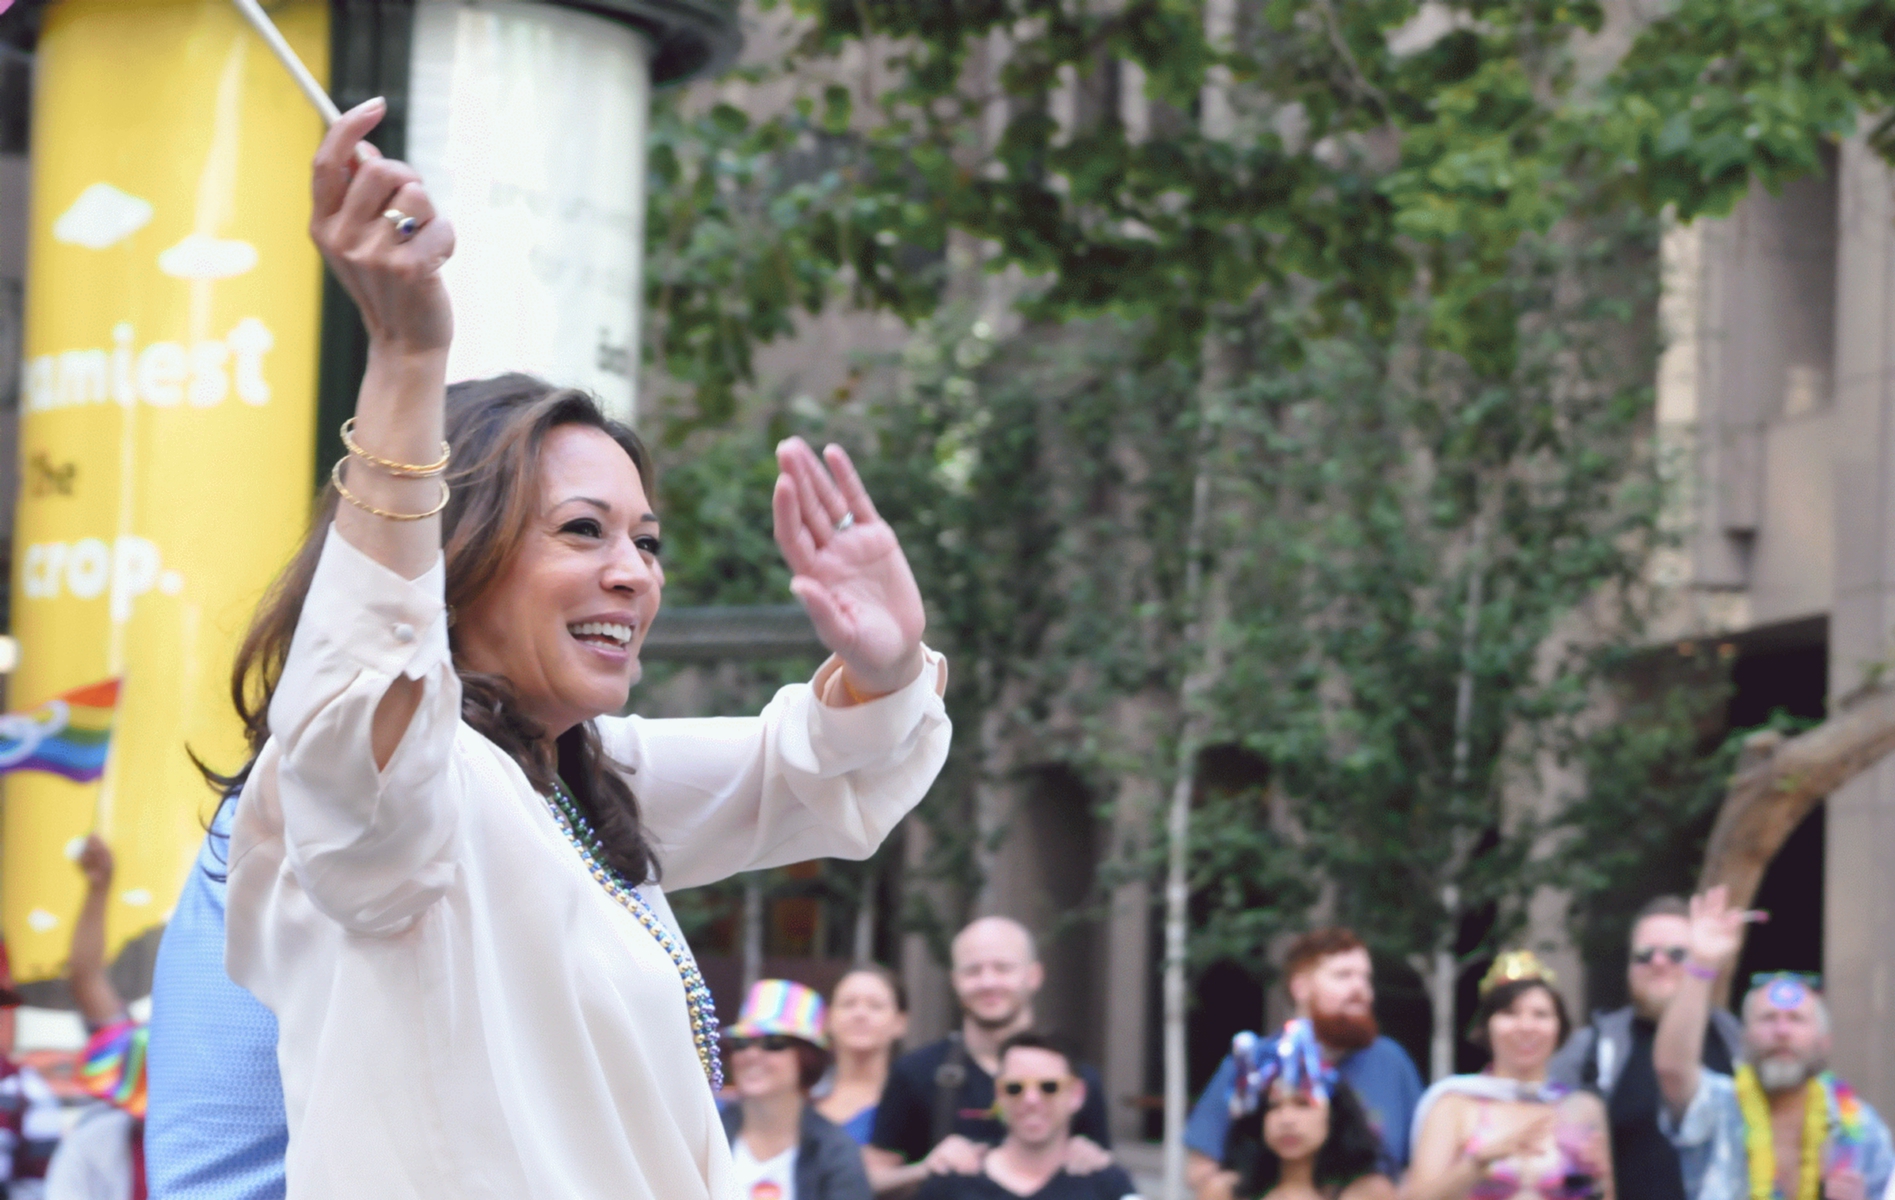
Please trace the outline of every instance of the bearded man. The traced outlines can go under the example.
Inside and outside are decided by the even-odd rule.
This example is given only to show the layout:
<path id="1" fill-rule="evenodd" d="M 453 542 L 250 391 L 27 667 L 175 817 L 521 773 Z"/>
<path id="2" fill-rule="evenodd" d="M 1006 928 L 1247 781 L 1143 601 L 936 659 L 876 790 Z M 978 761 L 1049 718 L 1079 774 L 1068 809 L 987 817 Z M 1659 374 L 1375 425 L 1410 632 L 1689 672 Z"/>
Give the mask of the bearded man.
<path id="1" fill-rule="evenodd" d="M 1352 931 L 1340 927 L 1309 931 L 1290 946 L 1284 967 L 1296 1016 L 1310 1021 L 1326 1060 L 1357 1095 L 1381 1141 L 1383 1152 L 1382 1172 L 1395 1179 L 1408 1162 L 1410 1125 L 1423 1088 L 1415 1065 L 1398 1043 L 1381 1035 L 1373 1012 L 1372 964 L 1368 949 Z M 1227 1056 L 1193 1109 L 1186 1128 L 1187 1181 L 1195 1193 L 1203 1194 L 1218 1177 L 1231 1119 L 1230 1104 L 1236 1077 L 1236 1061 Z"/>
<path id="2" fill-rule="evenodd" d="M 1741 949 L 1743 926 L 1760 915 L 1731 908 L 1723 887 L 1691 899 L 1685 974 L 1663 1015 L 1654 1041 L 1653 1062 L 1666 1108 L 1660 1120 L 1679 1151 L 1688 1196 L 1700 1200 L 1862 1200 L 1883 1195 L 1895 1170 L 1895 1149 L 1884 1121 L 1827 1067 L 1831 1045 L 1829 1012 L 1813 977 L 1781 972 L 1755 978 L 1742 1006 L 1744 1062 L 1733 1076 L 1703 1068 L 1700 1053 L 1713 985 Z"/>

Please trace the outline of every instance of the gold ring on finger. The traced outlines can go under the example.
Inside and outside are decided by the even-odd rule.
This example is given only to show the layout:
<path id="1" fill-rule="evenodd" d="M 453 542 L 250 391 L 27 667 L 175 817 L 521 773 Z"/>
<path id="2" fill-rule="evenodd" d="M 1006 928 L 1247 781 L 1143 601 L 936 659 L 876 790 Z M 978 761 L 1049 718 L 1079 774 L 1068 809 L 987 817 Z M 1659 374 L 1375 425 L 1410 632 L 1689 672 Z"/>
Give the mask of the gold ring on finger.
<path id="1" fill-rule="evenodd" d="M 416 218 L 394 208 L 384 211 L 383 217 L 393 225 L 397 238 L 404 241 L 414 236 L 421 224 Z"/>

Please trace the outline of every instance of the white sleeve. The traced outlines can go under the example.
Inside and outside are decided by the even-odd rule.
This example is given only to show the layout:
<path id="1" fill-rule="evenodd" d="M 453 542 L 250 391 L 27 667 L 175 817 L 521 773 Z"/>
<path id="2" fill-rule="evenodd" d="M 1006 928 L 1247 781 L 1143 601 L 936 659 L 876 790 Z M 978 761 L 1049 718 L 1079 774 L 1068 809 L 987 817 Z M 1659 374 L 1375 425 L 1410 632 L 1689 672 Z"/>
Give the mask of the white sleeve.
<path id="1" fill-rule="evenodd" d="M 693 719 L 610 718 L 597 722 L 607 754 L 625 767 L 669 891 L 706 884 L 742 871 L 824 857 L 863 858 L 874 852 L 895 824 L 923 798 L 945 761 L 952 731 L 941 696 L 946 676 L 945 659 L 927 650 L 922 674 L 904 689 L 865 704 L 840 709 L 820 703 L 816 694 L 840 664 L 832 658 L 811 683 L 783 687 L 758 717 Z"/>
<path id="2" fill-rule="evenodd" d="M 303 890 L 318 909 L 352 931 L 373 934 L 398 931 L 442 894 L 453 878 L 457 801 L 462 776 L 452 761 L 462 694 L 447 642 L 442 561 L 412 582 L 357 550 L 331 526 L 268 714 L 275 759 L 267 753 L 258 768 L 273 767 L 285 857 Z M 398 675 L 421 681 L 424 694 L 396 750 L 378 772 L 370 746 L 373 713 Z M 233 843 L 233 868 L 246 848 Z"/>

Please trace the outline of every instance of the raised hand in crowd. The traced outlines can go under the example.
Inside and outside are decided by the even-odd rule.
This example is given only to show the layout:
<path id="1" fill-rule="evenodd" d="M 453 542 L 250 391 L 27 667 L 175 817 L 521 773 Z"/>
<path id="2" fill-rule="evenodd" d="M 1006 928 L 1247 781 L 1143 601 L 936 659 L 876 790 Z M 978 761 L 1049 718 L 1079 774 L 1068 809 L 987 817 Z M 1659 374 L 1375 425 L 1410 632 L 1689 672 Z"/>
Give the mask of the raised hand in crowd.
<path id="1" fill-rule="evenodd" d="M 1690 898 L 1685 973 L 1660 1022 L 1653 1041 L 1653 1065 L 1664 1100 L 1676 1118 L 1682 1115 L 1697 1092 L 1702 1072 L 1703 1043 L 1716 980 L 1735 960 L 1743 944 L 1744 925 L 1766 919 L 1766 914 L 1734 908 L 1729 902 L 1728 889 L 1721 885 Z"/>
<path id="2" fill-rule="evenodd" d="M 1729 904 L 1727 887 L 1720 885 L 1689 899 L 1688 962 L 1722 971 L 1734 962 L 1743 945 L 1745 926 L 1749 923 L 1764 919 L 1761 913 L 1736 909 Z"/>
<path id="3" fill-rule="evenodd" d="M 106 968 L 106 914 L 115 867 L 112 851 L 97 834 L 87 836 L 76 863 L 88 882 L 84 902 L 74 925 L 68 965 L 68 983 L 81 1015 L 88 1027 L 97 1029 L 122 1018 L 126 1012 L 125 1002 L 110 982 Z"/>

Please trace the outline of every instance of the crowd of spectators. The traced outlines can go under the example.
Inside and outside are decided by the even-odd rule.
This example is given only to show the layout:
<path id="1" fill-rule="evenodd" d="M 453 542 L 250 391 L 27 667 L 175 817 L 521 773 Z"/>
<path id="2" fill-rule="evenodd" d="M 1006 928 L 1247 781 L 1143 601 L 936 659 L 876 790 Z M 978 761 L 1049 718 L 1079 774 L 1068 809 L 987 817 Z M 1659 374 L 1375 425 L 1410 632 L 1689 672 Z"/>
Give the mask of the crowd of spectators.
<path id="1" fill-rule="evenodd" d="M 1468 1037 L 1489 1055 L 1485 1070 L 1424 1084 L 1407 1051 L 1377 1028 L 1372 956 L 1348 929 L 1314 929 L 1288 947 L 1283 972 L 1293 1018 L 1278 1034 L 1240 1034 L 1193 1107 L 1186 1128 L 1188 1189 L 1203 1200 L 1895 1200 L 1895 1147 L 1880 1116 L 1829 1069 L 1829 1018 L 1819 979 L 1780 972 L 1750 980 L 1737 1016 L 1711 1002 L 1733 964 L 1747 919 L 1718 893 L 1653 899 L 1633 920 L 1626 971 L 1630 1003 L 1574 1028 L 1552 971 L 1528 950 L 1502 953 L 1484 977 Z M 902 1051 L 909 1015 L 900 978 L 875 963 L 851 967 L 826 996 L 791 979 L 758 980 L 723 1033 L 730 1074 L 720 1103 L 743 1200 L 1124 1200 L 1138 1189 L 1114 1154 L 1102 1079 L 1063 1038 L 1038 1026 L 1033 1005 L 1046 979 L 1032 934 L 1016 920 L 986 916 L 952 939 L 950 973 L 961 1022 L 943 1038 Z M 144 1200 L 148 1197 L 281 1197 L 281 1174 L 257 1171 L 256 1130 L 173 1124 L 172 1137 L 191 1146 L 192 1186 L 166 1185 L 146 1167 L 146 1025 L 135 1019 L 106 972 L 104 918 L 114 865 L 105 843 L 91 837 L 76 858 L 88 889 L 73 928 L 68 984 L 89 1039 L 75 1074 L 87 1101 L 74 1112 L 34 1068 L 0 1055 L 0 1194 L 12 1200 Z M 0 1012 L 21 1003 L 0 950 Z M 200 890 L 214 900 L 218 876 L 202 870 Z"/>

